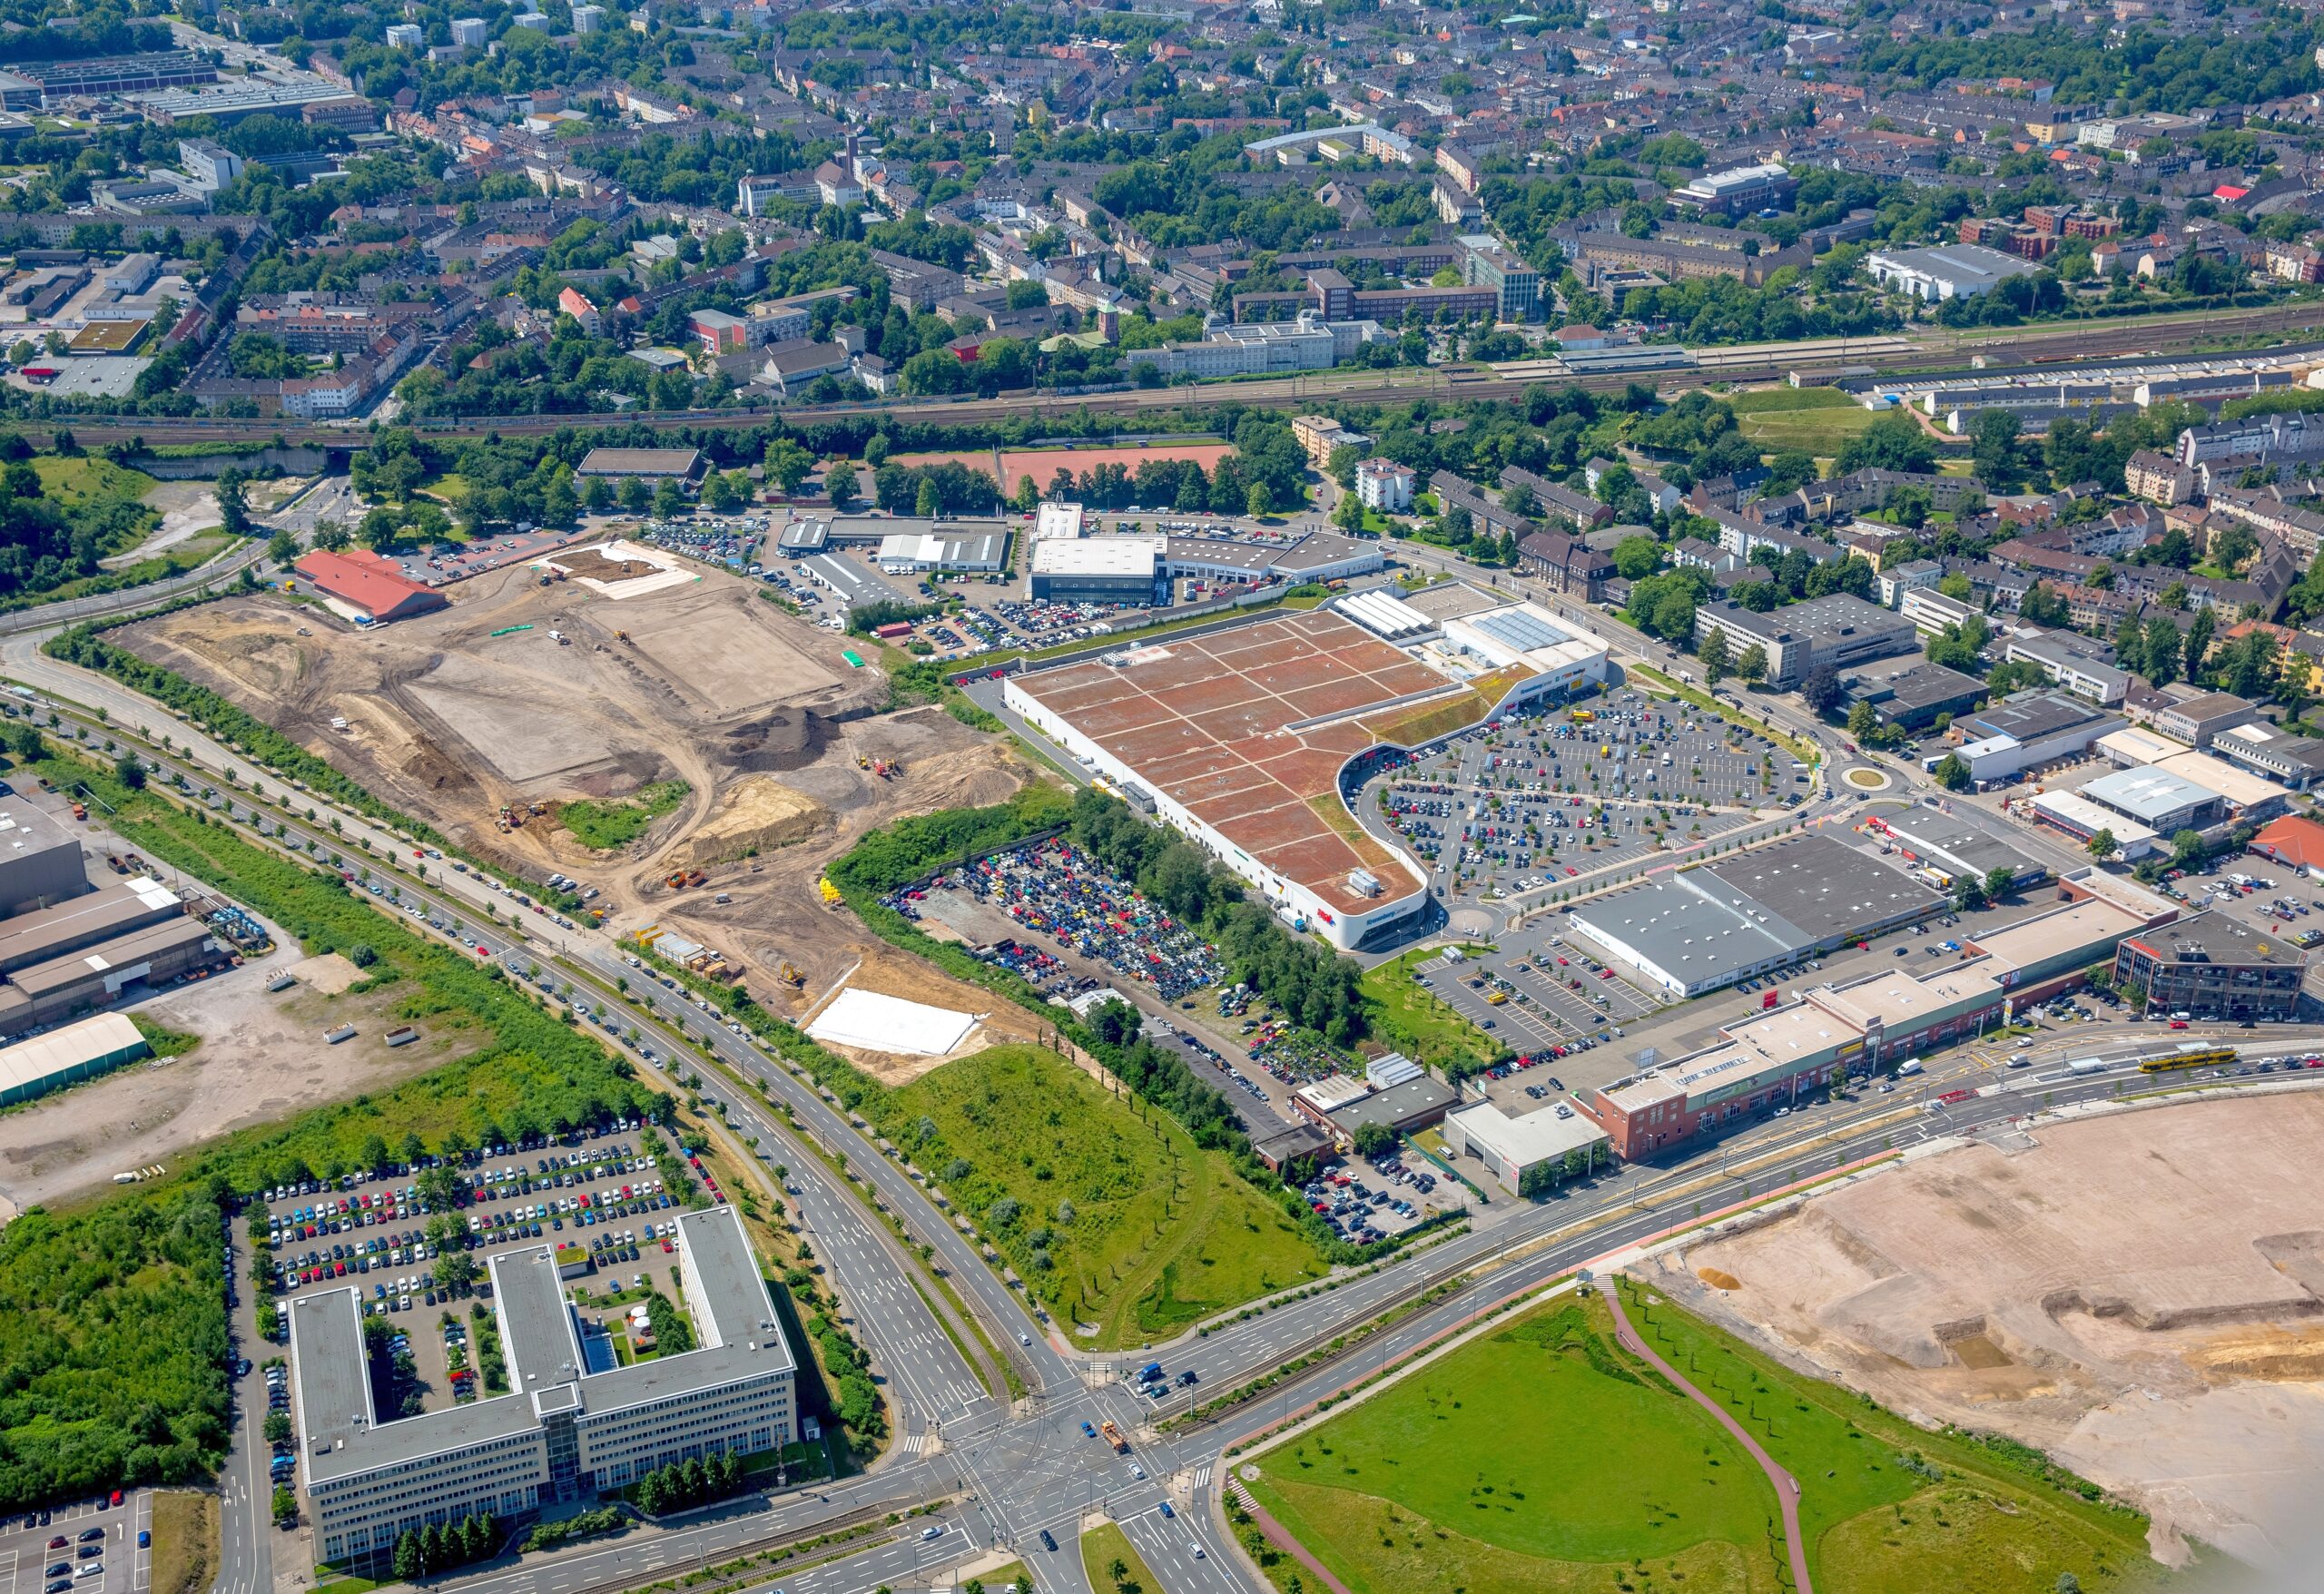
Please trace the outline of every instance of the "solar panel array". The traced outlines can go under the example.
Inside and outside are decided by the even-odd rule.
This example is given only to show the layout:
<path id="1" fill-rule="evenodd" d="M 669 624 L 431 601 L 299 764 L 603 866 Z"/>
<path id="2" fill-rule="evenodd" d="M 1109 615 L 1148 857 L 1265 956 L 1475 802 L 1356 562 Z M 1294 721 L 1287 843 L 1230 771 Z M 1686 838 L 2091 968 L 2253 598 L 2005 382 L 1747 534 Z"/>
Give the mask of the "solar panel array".
<path id="1" fill-rule="evenodd" d="M 1552 647 L 1571 640 L 1570 635 L 1521 608 L 1514 608 L 1487 613 L 1472 619 L 1471 623 L 1481 632 L 1524 654 Z"/>

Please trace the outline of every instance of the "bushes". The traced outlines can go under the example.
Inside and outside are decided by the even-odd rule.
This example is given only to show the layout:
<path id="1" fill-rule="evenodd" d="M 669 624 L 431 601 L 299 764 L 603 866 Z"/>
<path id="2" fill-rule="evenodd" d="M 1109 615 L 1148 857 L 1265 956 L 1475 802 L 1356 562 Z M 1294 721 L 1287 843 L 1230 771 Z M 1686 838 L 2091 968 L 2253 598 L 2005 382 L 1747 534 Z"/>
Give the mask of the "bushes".
<path id="1" fill-rule="evenodd" d="M 0 1316 L 10 1327 L 0 1338 L 0 1507 L 13 1511 L 46 1500 L 139 1484 L 205 1482 L 222 1462 L 231 1403 L 222 1370 L 228 1349 L 220 1245 L 222 1193 L 208 1183 L 184 1182 L 159 1195 L 122 1196 L 67 1219 L 31 1207 L 0 1233 Z"/>

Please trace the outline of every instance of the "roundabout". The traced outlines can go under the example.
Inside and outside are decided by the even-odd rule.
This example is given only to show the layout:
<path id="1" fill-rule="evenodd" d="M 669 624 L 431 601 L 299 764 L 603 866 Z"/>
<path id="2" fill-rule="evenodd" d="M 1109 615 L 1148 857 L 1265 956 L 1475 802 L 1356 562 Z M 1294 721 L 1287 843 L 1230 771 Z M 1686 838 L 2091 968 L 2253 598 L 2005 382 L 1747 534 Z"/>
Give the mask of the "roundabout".
<path id="1" fill-rule="evenodd" d="M 1850 767 L 1842 772 L 1841 780 L 1853 790 L 1867 792 L 1886 792 L 1896 784 L 1895 777 L 1884 771 L 1871 766 L 1858 765 Z"/>

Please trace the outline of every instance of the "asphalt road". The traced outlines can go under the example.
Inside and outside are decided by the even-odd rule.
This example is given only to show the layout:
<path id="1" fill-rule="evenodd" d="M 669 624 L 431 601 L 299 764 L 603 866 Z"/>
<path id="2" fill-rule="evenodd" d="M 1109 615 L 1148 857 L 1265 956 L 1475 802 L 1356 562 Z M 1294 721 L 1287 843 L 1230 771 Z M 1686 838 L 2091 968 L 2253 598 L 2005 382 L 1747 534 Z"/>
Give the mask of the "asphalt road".
<path id="1" fill-rule="evenodd" d="M 750 1045 L 656 987 L 656 1008 L 635 1019 L 645 1043 L 668 1060 L 687 1055 L 672 1023 L 711 1036 L 718 1058 L 796 1112 L 804 1132 L 847 1158 L 960 1294 L 1029 1386 L 1027 1399 L 1005 1403 L 956 1349 L 894 1237 L 756 1096 L 705 1082 L 739 1135 L 758 1136 L 763 1158 L 785 1163 L 809 1234 L 889 1392 L 903 1441 L 886 1463 L 869 1474 L 633 1542 L 590 1546 L 452 1580 L 500 1594 L 566 1594 L 645 1583 L 668 1567 L 820 1531 L 862 1510 L 958 1498 L 961 1508 L 939 1540 L 922 1544 L 923 1518 L 830 1565 L 766 1582 L 793 1594 L 846 1594 L 928 1576 L 971 1546 L 1024 1555 L 1039 1589 L 1083 1594 L 1088 1585 L 1073 1547 L 1081 1514 L 1096 1509 L 1126 1522 L 1141 1551 L 1171 1567 L 1169 1594 L 1251 1588 L 1210 1509 L 1219 1450 L 1345 1382 L 1393 1360 L 1493 1301 L 1739 1199 L 1935 1136 L 1979 1133 L 2033 1109 L 2105 1097 L 2143 1077 L 2127 1068 L 2076 1077 L 2049 1058 L 2029 1070 L 2003 1071 L 1974 1048 L 1945 1055 L 1914 1089 L 1814 1106 L 1670 1167 L 1629 1166 L 1316 1294 L 1151 1353 L 1173 1373 L 1191 1367 L 1201 1381 L 1164 1405 L 1167 1416 L 1274 1371 L 1439 1282 L 1491 1271 L 1336 1359 L 1235 1410 L 1169 1437 L 1150 1427 L 1158 1413 L 1124 1387 L 1120 1375 L 1148 1354 L 1079 1355 L 1026 1318 L 1023 1303 L 894 1162 L 879 1155 L 831 1102 Z M 19 653 L 7 648 L 11 672 L 113 710 L 113 730 L 151 722 L 188 752 L 161 761 L 200 782 L 241 762 L 105 682 Z M 229 1473 L 224 1586 L 233 1594 L 270 1589 L 263 1494 Z M 564 970 L 609 983 L 628 971 L 602 934 L 557 930 L 528 915 L 524 943 L 491 929 L 482 938 L 496 954 L 570 949 Z M 467 923 L 491 893 L 439 866 L 398 883 Z M 2058 1043 L 2080 1055 L 2107 1045 L 2159 1048 L 2170 1031 L 2103 1026 Z M 281 842 L 355 855 L 348 836 L 266 810 Z M 1118 1459 L 1079 1428 L 1109 1418 L 1137 1436 L 1133 1455 Z M 1978 1093 L 1933 1111 L 1927 1101 L 1951 1088 Z M 2317 1044 L 2277 1031 L 2244 1043 Z M 1167 1487 L 1179 1515 L 1167 1523 L 1157 1510 Z"/>

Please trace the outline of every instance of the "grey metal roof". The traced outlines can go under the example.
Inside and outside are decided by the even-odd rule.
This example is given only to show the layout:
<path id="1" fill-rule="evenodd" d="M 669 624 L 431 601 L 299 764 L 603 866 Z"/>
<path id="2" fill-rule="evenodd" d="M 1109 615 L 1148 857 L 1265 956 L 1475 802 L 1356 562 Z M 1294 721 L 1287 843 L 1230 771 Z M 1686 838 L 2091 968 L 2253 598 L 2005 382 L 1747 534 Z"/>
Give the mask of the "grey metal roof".
<path id="1" fill-rule="evenodd" d="M 312 1453 L 318 1442 L 328 1443 L 376 1427 L 356 1292 L 351 1285 L 310 1296 L 293 1297 L 290 1311 L 294 1390 L 301 1448 Z"/>
<path id="2" fill-rule="evenodd" d="M 707 1299 L 692 1303 L 705 1344 L 734 1344 L 771 1336 L 779 1340 L 775 1316 L 754 1256 L 730 1207 L 684 1213 L 676 1220 L 681 1244 Z"/>
<path id="3" fill-rule="evenodd" d="M 1822 834 L 1800 835 L 1693 871 L 1709 873 L 1817 941 L 1884 922 L 1902 912 L 1936 910 L 1945 900 L 1872 855 Z"/>

